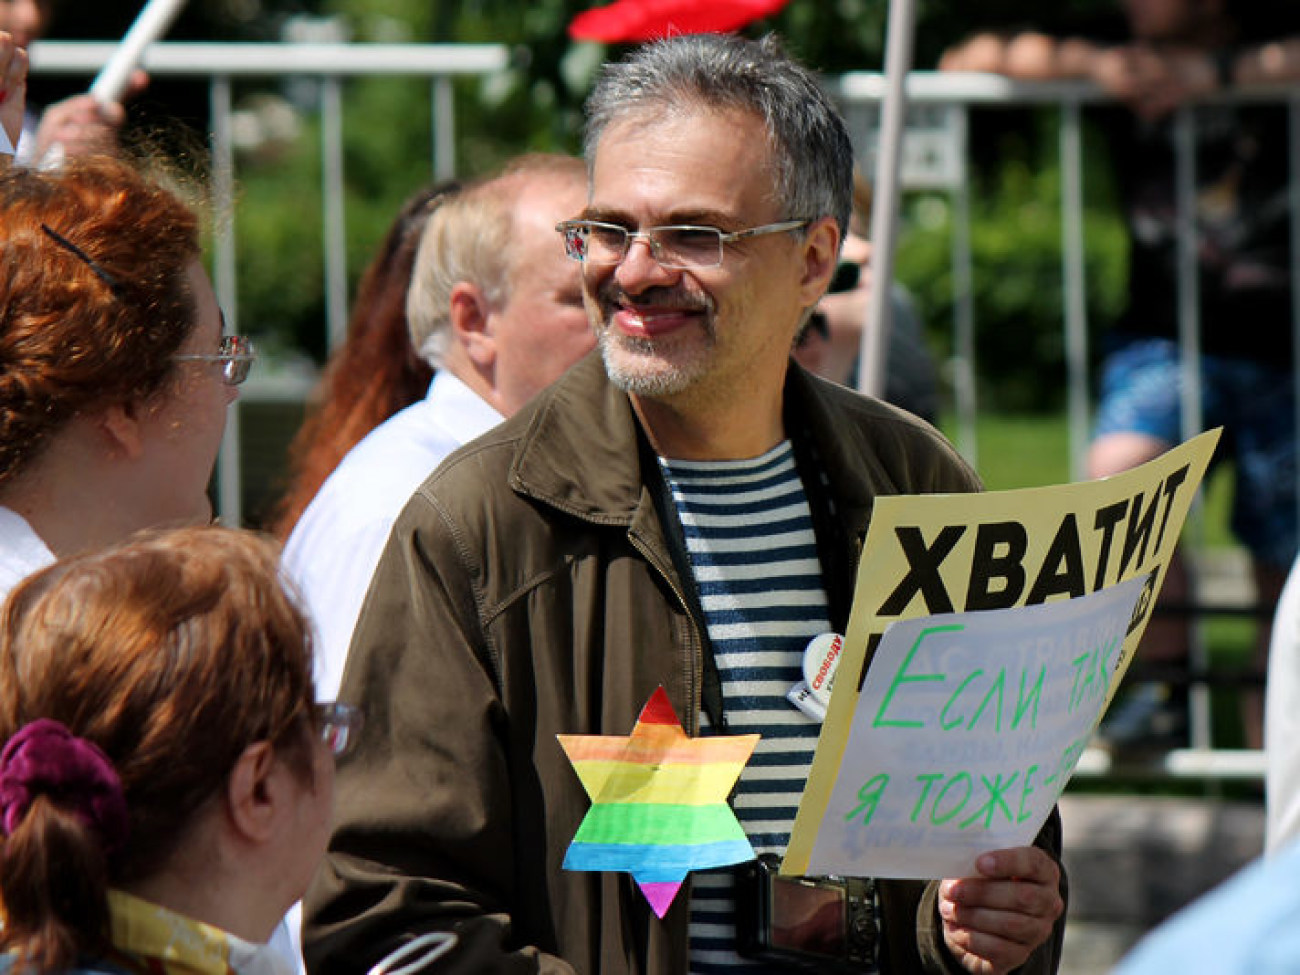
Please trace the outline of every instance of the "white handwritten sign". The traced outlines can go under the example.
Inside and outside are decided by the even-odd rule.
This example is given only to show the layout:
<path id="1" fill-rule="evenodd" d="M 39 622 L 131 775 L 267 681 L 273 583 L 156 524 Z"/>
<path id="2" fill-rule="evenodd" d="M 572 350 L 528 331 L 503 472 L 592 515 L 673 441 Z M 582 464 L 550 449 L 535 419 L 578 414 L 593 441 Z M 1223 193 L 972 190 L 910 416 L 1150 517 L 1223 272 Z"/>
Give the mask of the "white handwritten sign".
<path id="1" fill-rule="evenodd" d="M 935 615 L 896 622 L 886 629 L 856 705 L 841 766 L 810 856 L 809 873 L 911 878 L 975 876 L 974 859 L 987 850 L 1030 845 L 1066 784 L 1107 701 L 1121 651 L 1148 579 L 1140 576 L 1080 598 L 1012 609 Z"/>
<path id="2" fill-rule="evenodd" d="M 1212 456 L 1220 431 L 1209 431 L 1136 468 L 1098 481 L 1000 492 L 880 497 L 876 499 L 859 563 L 854 599 L 825 721 L 781 870 L 785 874 L 814 874 L 809 862 L 822 825 L 834 820 L 827 806 L 845 768 L 860 769 L 864 747 L 880 754 L 887 746 L 854 744 L 859 751 L 848 756 L 849 734 L 868 675 L 878 680 L 876 653 L 890 624 L 958 613 L 991 612 L 1068 603 L 1139 578 L 1143 588 L 1135 623 L 1125 632 L 1120 651 L 1111 659 L 1106 692 L 1108 703 L 1138 646 L 1189 509 Z M 923 876 L 933 868 L 917 866 L 898 876 Z M 972 640 L 984 622 L 970 622 L 964 640 Z M 836 863 L 833 873 L 854 873 L 849 865 Z M 853 783 L 855 797 L 868 780 Z M 950 789 L 945 801 L 955 798 L 959 783 Z M 917 684 L 904 682 L 903 688 L 914 692 Z"/>

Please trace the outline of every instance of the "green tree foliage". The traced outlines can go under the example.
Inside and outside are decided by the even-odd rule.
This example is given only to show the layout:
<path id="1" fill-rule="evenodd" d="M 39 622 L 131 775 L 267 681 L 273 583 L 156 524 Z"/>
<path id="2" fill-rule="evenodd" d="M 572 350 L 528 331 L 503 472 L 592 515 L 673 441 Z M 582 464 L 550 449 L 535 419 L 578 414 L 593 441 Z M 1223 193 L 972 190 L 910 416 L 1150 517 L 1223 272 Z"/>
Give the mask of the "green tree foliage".
<path id="1" fill-rule="evenodd" d="M 287 15 L 301 13 L 340 17 L 355 40 L 507 43 L 514 52 L 510 68 L 500 76 L 456 81 L 457 171 L 465 176 L 483 173 L 525 150 L 577 151 L 583 100 L 599 63 L 622 54 L 622 48 L 571 42 L 565 33 L 571 18 L 594 3 L 580 0 L 262 0 L 259 16 L 241 22 L 228 11 L 259 6 L 255 0 L 194 0 L 213 36 L 273 38 Z M 1056 405 L 1062 383 L 1041 381 L 1061 369 L 1061 268 L 1055 125 L 1036 123 L 1028 112 L 1015 124 L 994 126 L 971 141 L 978 149 L 972 207 L 976 316 L 986 401 L 1034 407 Z M 314 113 L 307 109 L 298 141 L 239 159 L 241 206 L 237 223 L 241 322 L 272 348 L 302 348 L 321 362 L 325 356 L 320 197 L 320 132 Z M 396 79 L 350 80 L 345 87 L 345 153 L 349 268 L 355 281 L 402 201 L 430 178 L 431 97 L 425 82 Z M 882 68 L 888 0 L 794 0 L 778 15 L 746 29 L 751 36 L 776 30 L 796 55 L 826 74 Z M 948 348 L 952 305 L 949 214 L 941 201 L 909 200 L 896 272 L 915 294 L 939 352 Z M 931 68 L 944 48 L 979 28 L 1031 24 L 1047 29 L 1113 6 L 1112 0 L 1067 0 L 1046 10 L 1019 0 L 986 0 L 977 6 L 955 0 L 919 0 L 915 67 Z M 1096 326 L 1111 320 L 1122 297 L 1123 233 L 1112 214 L 1106 186 L 1090 182 L 1086 233 L 1090 320 Z M 1102 167 L 1087 166 L 1090 181 Z"/>
<path id="2" fill-rule="evenodd" d="M 326 357 L 322 209 L 322 154 L 320 124 L 315 114 L 305 114 L 302 137 L 266 155 L 241 158 L 237 175 L 240 193 L 236 231 L 242 326 L 258 335 L 269 351 L 305 350 L 320 362 Z M 430 95 L 428 85 L 415 79 L 356 79 L 345 83 L 344 159 L 347 261 L 353 284 L 367 264 L 403 201 L 432 179 Z"/>

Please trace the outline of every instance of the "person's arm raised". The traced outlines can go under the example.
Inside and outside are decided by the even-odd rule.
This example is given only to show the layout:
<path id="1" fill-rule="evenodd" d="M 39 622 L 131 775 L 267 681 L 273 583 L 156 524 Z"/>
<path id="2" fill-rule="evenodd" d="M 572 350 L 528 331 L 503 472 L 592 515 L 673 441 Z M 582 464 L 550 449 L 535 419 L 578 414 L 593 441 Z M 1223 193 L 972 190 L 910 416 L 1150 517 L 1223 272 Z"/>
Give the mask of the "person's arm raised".
<path id="1" fill-rule="evenodd" d="M 0 140 L 0 172 L 12 163 L 14 151 L 21 135 L 26 99 L 26 83 L 28 64 L 26 52 L 15 44 L 8 33 L 0 31 L 0 127 L 5 135 Z"/>

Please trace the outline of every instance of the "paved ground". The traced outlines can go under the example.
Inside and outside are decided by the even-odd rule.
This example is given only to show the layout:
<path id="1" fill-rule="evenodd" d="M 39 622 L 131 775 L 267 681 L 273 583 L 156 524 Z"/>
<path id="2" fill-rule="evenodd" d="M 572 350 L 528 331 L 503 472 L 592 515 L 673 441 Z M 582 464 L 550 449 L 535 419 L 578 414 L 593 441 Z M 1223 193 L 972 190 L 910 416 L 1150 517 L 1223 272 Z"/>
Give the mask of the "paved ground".
<path id="1" fill-rule="evenodd" d="M 1119 796 L 1066 796 L 1061 801 L 1066 865 L 1071 881 L 1071 901 L 1062 975 L 1103 975 L 1146 930 L 1253 860 L 1262 851 L 1264 823 L 1262 803 L 1196 799 Z"/>

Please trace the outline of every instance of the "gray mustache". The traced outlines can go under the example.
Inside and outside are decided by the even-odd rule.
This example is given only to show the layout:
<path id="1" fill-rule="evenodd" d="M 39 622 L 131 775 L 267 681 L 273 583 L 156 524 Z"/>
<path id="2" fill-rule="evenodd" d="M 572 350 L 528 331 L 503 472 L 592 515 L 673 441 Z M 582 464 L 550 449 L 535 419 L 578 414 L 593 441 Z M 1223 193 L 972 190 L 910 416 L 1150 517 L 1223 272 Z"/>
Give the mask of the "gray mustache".
<path id="1" fill-rule="evenodd" d="M 602 287 L 597 296 L 601 303 L 607 305 L 623 305 L 638 309 L 669 308 L 709 313 L 713 311 L 714 303 L 708 297 L 696 295 L 670 288 L 654 287 L 633 296 L 617 285 Z"/>

